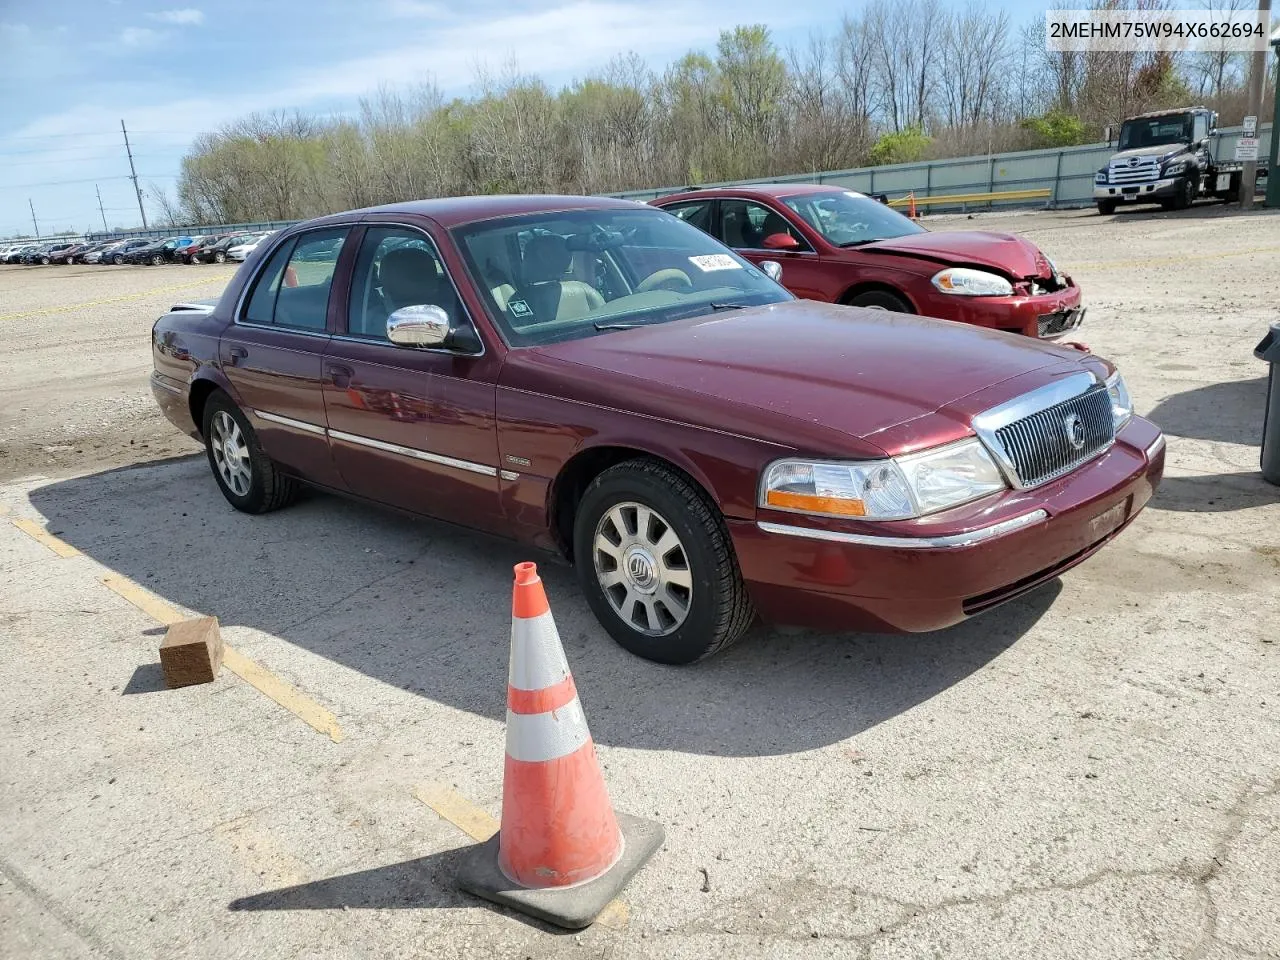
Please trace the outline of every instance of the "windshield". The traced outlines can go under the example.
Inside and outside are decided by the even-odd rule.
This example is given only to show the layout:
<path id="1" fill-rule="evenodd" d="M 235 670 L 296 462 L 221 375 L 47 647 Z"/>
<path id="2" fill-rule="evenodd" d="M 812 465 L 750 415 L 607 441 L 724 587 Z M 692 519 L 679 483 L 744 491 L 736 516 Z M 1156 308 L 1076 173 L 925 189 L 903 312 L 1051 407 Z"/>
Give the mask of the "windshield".
<path id="1" fill-rule="evenodd" d="M 1192 139 L 1192 116 L 1188 114 L 1171 115 L 1124 121 L 1122 126 L 1119 144 L 1119 150 L 1124 150 L 1187 142 Z"/>
<path id="2" fill-rule="evenodd" d="M 504 338 L 514 346 L 533 345 L 593 336 L 601 332 L 707 314 L 720 310 L 792 300 L 791 295 L 752 265 L 698 229 L 665 212 L 650 208 L 548 212 L 485 221 L 453 231 L 470 269 Z"/>
<path id="3" fill-rule="evenodd" d="M 851 246 L 925 232 L 924 228 L 886 205 L 855 192 L 833 191 L 829 193 L 806 194 L 782 199 L 784 203 L 835 246 Z"/>

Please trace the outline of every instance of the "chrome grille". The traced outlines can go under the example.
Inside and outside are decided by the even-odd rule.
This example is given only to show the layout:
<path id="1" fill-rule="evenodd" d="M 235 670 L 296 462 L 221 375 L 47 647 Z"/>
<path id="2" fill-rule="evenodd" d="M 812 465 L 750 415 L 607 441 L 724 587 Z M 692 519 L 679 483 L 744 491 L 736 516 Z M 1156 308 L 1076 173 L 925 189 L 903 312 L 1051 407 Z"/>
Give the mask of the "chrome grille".
<path id="1" fill-rule="evenodd" d="M 1022 486 L 1034 486 L 1063 475 L 1107 449 L 1114 442 L 1114 427 L 1110 397 L 1105 385 L 1098 385 L 1081 394 L 1024 417 L 996 430 L 995 437 L 1012 465 Z M 1079 448 L 1073 444 L 1069 431 L 1078 420 Z"/>
<path id="2" fill-rule="evenodd" d="M 1159 166 L 1155 157 L 1140 158 L 1137 164 L 1131 166 L 1128 159 L 1112 162 L 1109 167 L 1109 183 L 1114 184 L 1121 184 L 1140 183 L 1158 179 Z"/>

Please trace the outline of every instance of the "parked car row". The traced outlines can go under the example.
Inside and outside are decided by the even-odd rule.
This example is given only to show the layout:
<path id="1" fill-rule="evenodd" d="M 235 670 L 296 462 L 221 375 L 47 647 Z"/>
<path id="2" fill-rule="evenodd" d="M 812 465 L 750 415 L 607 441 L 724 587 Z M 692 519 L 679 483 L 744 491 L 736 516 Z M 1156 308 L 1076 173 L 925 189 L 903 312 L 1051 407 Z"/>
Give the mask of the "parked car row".
<path id="1" fill-rule="evenodd" d="M 164 238 L 135 238 L 100 241 L 61 241 L 42 243 L 29 242 L 0 247 L 0 263 L 35 265 L 93 263 L 160 265 L 166 263 L 223 263 L 229 261 L 241 262 L 261 242 L 273 233 L 267 232 L 187 236 L 183 235 Z"/>

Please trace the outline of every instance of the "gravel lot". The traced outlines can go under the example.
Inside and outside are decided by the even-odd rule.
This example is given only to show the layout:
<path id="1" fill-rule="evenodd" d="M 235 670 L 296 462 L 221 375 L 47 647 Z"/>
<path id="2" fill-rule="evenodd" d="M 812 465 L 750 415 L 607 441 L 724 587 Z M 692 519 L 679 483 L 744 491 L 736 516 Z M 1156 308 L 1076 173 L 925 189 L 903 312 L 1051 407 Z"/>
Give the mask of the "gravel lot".
<path id="1" fill-rule="evenodd" d="M 543 575 L 618 809 L 662 821 L 668 840 L 607 920 L 578 935 L 563 935 L 459 895 L 450 880 L 465 835 L 418 799 L 417 789 L 434 782 L 496 817 L 500 800 L 511 564 L 525 555 L 479 536 L 318 494 L 282 513 L 250 519 L 227 508 L 194 449 L 155 414 L 146 386 L 149 323 L 174 300 L 216 295 L 232 267 L 0 267 L 0 512 L 43 525 L 80 553 L 61 557 L 13 523 L 0 520 L 0 801 L 0 957 L 141 957 L 894 958 L 1280 958 L 1280 492 L 1256 472 L 1265 372 L 1250 351 L 1280 310 L 1280 216 L 1205 205 L 1183 214 L 1063 212 L 931 219 L 934 229 L 994 228 L 1027 234 L 1082 284 L 1089 313 L 1079 337 L 1123 368 L 1139 408 L 1169 433 L 1169 474 L 1159 496 L 1126 534 L 1059 583 L 942 634 L 907 638 L 756 631 L 726 655 L 691 669 L 664 668 L 626 656 L 594 622 L 567 569 L 547 562 Z M 211 685 L 164 692 L 154 663 L 165 611 L 121 586 L 123 576 L 179 610 L 220 616 L 226 642 L 294 688 L 284 702 L 329 711 L 342 736 L 326 736 L 227 670 Z"/>

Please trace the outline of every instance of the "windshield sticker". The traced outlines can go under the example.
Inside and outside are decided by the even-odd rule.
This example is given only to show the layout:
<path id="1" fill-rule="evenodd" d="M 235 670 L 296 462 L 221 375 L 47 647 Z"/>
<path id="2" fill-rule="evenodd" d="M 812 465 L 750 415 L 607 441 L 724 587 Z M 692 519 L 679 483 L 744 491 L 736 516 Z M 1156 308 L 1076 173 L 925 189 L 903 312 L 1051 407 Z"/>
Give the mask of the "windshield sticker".
<path id="1" fill-rule="evenodd" d="M 524 300 L 516 299 L 508 301 L 508 309 L 513 317 L 524 318 L 532 316 L 532 310 Z"/>
<path id="2" fill-rule="evenodd" d="M 687 259 L 703 272 L 736 269 L 742 269 L 741 265 L 730 256 L 726 254 L 692 256 Z"/>

